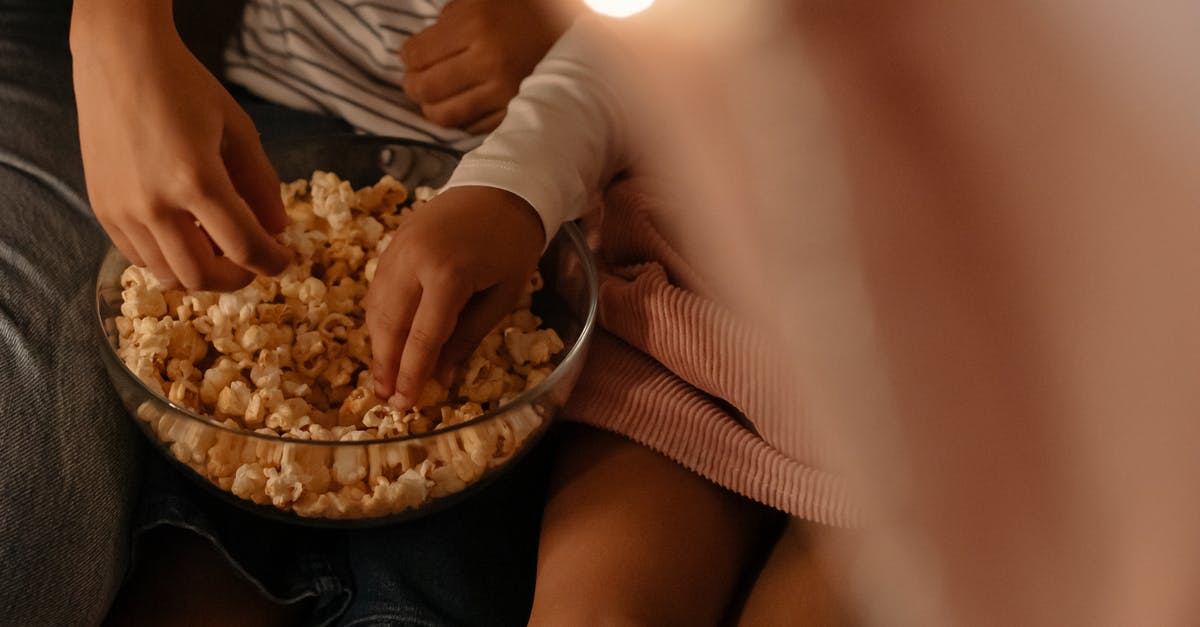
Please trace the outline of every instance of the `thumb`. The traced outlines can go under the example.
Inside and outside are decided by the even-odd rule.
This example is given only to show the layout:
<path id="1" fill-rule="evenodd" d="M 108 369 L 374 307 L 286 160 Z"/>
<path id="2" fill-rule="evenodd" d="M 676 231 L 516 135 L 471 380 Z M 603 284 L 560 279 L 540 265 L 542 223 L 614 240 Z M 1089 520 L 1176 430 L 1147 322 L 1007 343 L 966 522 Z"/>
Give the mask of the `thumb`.
<path id="1" fill-rule="evenodd" d="M 222 157 L 235 189 L 250 207 L 264 228 L 273 235 L 280 232 L 290 223 L 281 200 L 279 179 L 263 148 L 257 129 L 247 115 L 235 105 L 231 105 L 234 109 L 228 116 L 222 146 Z"/>

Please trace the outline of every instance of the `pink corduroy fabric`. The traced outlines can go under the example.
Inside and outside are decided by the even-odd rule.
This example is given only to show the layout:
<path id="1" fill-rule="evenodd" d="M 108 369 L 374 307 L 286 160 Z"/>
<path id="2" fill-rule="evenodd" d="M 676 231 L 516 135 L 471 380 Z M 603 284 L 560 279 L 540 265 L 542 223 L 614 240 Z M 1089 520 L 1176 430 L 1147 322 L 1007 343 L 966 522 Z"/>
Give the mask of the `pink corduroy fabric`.
<path id="1" fill-rule="evenodd" d="M 600 265 L 599 328 L 580 379 L 564 413 L 564 418 L 617 433 L 664 455 L 722 487 L 795 516 L 827 525 L 853 526 L 857 517 L 841 478 L 823 467 L 823 450 L 805 423 L 799 394 L 768 339 L 712 297 L 703 278 L 664 232 L 666 200 L 654 193 L 643 177 L 623 179 L 609 188 L 601 208 L 586 217 L 584 227 Z"/>

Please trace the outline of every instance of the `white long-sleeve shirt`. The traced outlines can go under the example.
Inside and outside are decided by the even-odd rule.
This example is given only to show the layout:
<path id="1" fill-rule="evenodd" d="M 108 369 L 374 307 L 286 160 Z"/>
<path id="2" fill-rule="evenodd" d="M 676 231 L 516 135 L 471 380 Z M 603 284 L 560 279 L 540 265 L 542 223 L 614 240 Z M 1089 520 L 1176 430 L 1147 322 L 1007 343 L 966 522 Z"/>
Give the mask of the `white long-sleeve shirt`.
<path id="1" fill-rule="evenodd" d="M 603 186 L 631 159 L 626 116 L 617 90 L 598 67 L 603 55 L 617 52 L 605 44 L 603 33 L 592 19 L 582 18 L 561 37 L 534 71 L 521 85 L 519 93 L 510 103 L 504 121 L 479 147 L 465 155 L 446 187 L 477 185 L 504 189 L 526 200 L 542 218 L 548 243 L 562 223 L 578 217 L 592 205 Z"/>

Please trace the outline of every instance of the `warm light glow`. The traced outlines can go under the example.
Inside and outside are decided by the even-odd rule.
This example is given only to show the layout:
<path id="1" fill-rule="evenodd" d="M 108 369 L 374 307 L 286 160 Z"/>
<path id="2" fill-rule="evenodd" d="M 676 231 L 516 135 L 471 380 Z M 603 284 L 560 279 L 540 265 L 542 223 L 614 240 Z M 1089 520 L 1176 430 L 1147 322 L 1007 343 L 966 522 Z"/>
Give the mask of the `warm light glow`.
<path id="1" fill-rule="evenodd" d="M 628 17 L 649 8 L 653 4 L 654 0 L 585 0 L 585 3 L 593 10 L 604 15 L 621 18 Z"/>

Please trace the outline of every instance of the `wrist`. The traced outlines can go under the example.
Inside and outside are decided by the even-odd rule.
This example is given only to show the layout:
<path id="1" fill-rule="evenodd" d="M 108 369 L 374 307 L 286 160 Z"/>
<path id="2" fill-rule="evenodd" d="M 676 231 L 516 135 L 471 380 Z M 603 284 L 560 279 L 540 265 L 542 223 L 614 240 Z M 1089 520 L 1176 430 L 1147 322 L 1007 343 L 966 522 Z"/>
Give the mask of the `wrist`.
<path id="1" fill-rule="evenodd" d="M 514 215 L 514 219 L 521 224 L 525 232 L 529 234 L 536 243 L 535 249 L 541 252 L 547 244 L 547 232 L 541 216 L 531 204 L 520 196 L 507 190 L 495 188 L 488 188 L 497 194 L 497 198 L 502 198 L 505 209 Z"/>
<path id="2" fill-rule="evenodd" d="M 69 43 L 72 54 L 76 59 L 103 59 L 129 53 L 140 55 L 155 43 L 166 37 L 178 38 L 174 23 L 172 0 L 76 0 L 73 6 L 70 26 Z"/>
<path id="3" fill-rule="evenodd" d="M 515 242 L 529 245 L 531 249 L 540 252 L 545 248 L 546 232 L 541 217 L 530 203 L 519 195 L 504 189 L 483 185 L 463 185 L 444 190 L 441 195 L 454 198 L 457 205 L 464 208 L 472 218 L 492 223 L 498 233 L 504 233 L 506 238 L 513 237 Z"/>

